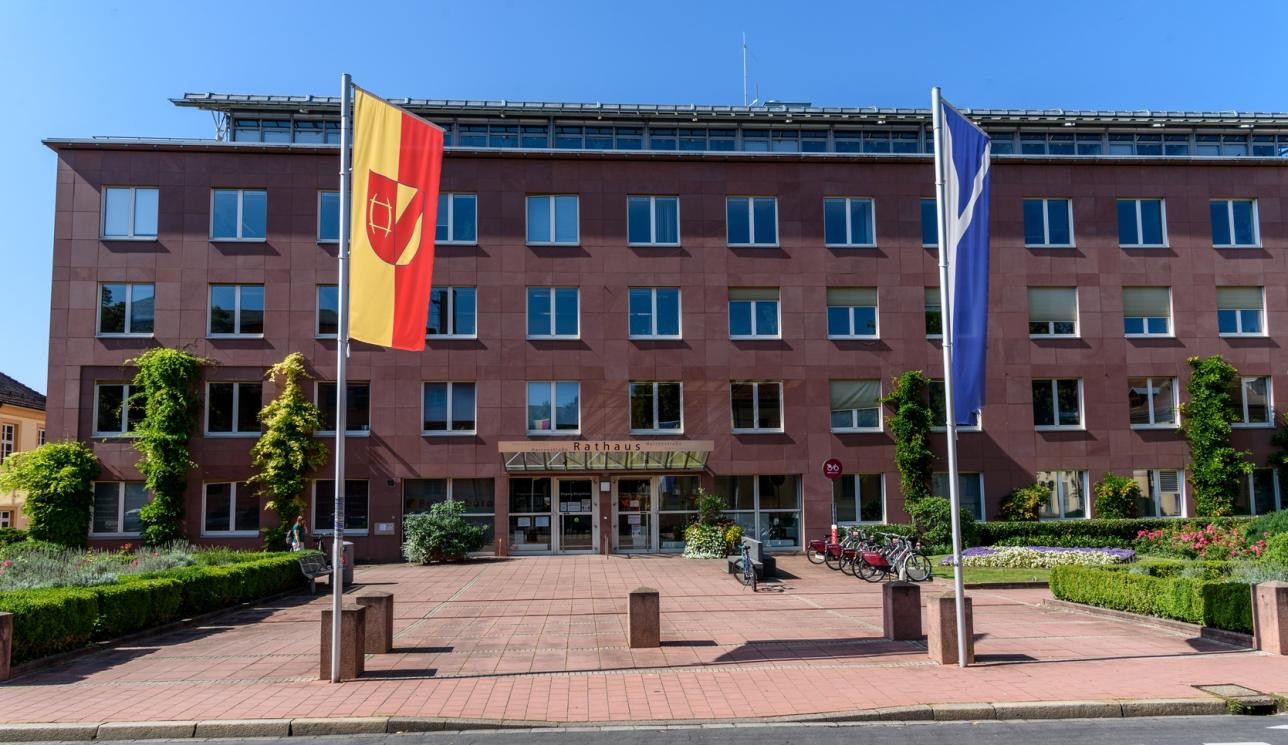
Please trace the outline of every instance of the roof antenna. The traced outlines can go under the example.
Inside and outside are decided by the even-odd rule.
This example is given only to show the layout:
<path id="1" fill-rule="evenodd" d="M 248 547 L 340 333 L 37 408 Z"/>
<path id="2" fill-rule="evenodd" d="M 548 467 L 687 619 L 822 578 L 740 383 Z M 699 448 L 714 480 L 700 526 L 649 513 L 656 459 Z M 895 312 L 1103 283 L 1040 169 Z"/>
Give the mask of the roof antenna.
<path id="1" fill-rule="evenodd" d="M 743 104 L 744 108 L 748 106 L 748 48 L 745 30 L 742 34 L 742 82 Z"/>

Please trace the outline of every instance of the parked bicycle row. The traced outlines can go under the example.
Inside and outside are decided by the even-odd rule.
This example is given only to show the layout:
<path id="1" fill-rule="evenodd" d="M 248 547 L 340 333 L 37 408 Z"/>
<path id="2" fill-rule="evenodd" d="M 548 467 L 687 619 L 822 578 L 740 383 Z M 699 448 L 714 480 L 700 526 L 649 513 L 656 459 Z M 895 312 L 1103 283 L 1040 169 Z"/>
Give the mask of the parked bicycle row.
<path id="1" fill-rule="evenodd" d="M 920 582 L 931 580 L 932 566 L 916 538 L 852 527 L 844 529 L 844 536 L 838 536 L 835 531 L 829 538 L 809 540 L 806 555 L 811 563 L 824 564 L 831 568 L 870 582 L 876 582 L 888 579 L 903 579 Z"/>

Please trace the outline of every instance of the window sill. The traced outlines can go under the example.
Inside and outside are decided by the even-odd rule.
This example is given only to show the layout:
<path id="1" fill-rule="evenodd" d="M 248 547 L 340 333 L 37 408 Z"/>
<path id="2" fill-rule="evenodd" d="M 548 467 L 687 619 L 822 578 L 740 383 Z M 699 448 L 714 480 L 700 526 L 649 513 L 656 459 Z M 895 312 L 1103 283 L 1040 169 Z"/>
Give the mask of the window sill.
<path id="1" fill-rule="evenodd" d="M 1149 249 L 1170 248 L 1169 243 L 1151 244 L 1121 244 L 1120 242 L 1119 247 L 1125 249 Z"/>
<path id="2" fill-rule="evenodd" d="M 1264 247 L 1259 241 L 1258 243 L 1251 244 L 1213 244 L 1213 249 L 1259 249 Z"/>
<path id="3" fill-rule="evenodd" d="M 141 532 L 125 533 L 120 532 L 112 533 L 94 533 L 92 532 L 87 535 L 91 539 L 109 539 L 132 538 L 137 538 L 141 537 Z"/>
<path id="4" fill-rule="evenodd" d="M 1030 334 L 1029 337 L 1032 340 L 1058 340 L 1079 339 L 1081 338 L 1079 334 Z"/>
<path id="5" fill-rule="evenodd" d="M 338 340 L 338 334 L 315 334 L 315 339 L 322 340 Z"/>
<path id="6" fill-rule="evenodd" d="M 331 239 L 318 238 L 316 242 L 321 245 L 337 245 L 339 242 L 339 238 Z"/>
<path id="7" fill-rule="evenodd" d="M 91 436 L 92 439 L 113 439 L 122 440 L 135 439 L 139 435 L 128 432 L 94 432 Z"/>
<path id="8" fill-rule="evenodd" d="M 1132 424 L 1128 426 L 1132 430 L 1159 431 L 1176 431 L 1180 429 L 1179 424 L 1175 423 L 1169 424 Z"/>
<path id="9" fill-rule="evenodd" d="M 1268 335 L 1263 333 L 1218 333 L 1219 338 L 1240 338 L 1247 339 L 1268 338 Z"/>
<path id="10" fill-rule="evenodd" d="M 100 241 L 105 242 L 158 242 L 158 236 L 116 236 L 100 235 Z"/>
<path id="11" fill-rule="evenodd" d="M 254 531 L 202 531 L 200 535 L 204 537 L 233 538 L 256 538 L 260 536 L 258 530 Z"/>
<path id="12" fill-rule="evenodd" d="M 213 432 L 205 431 L 204 436 L 208 438 L 219 439 L 256 439 L 262 436 L 262 432 Z"/>
<path id="13" fill-rule="evenodd" d="M 266 337 L 262 332 L 257 334 L 208 334 L 206 338 L 212 340 L 222 340 L 237 339 L 250 340 L 263 339 Z"/>
<path id="14" fill-rule="evenodd" d="M 846 428 L 842 429 L 834 428 L 830 429 L 830 432 L 836 434 L 862 434 L 879 433 L 883 432 L 883 428 L 878 427 L 876 428 Z"/>
<path id="15" fill-rule="evenodd" d="M 246 238 L 224 237 L 219 237 L 211 236 L 208 242 L 215 243 L 267 243 L 267 238 Z"/>
<path id="16" fill-rule="evenodd" d="M 932 341 L 942 341 L 944 338 L 942 334 L 928 334 L 925 338 Z"/>
<path id="17" fill-rule="evenodd" d="M 732 341 L 778 341 L 782 340 L 782 335 L 732 335 L 728 338 Z"/>
<path id="18" fill-rule="evenodd" d="M 1075 520 L 1086 520 L 1090 519 L 1089 517 L 1084 515 L 1085 516 L 1076 516 L 1072 517 L 1062 516 L 1039 516 L 1039 522 L 1055 522 Z"/>
<path id="19" fill-rule="evenodd" d="M 1274 422 L 1256 423 L 1241 423 L 1232 423 L 1231 426 L 1234 429 L 1271 429 L 1275 427 Z"/>
<path id="20" fill-rule="evenodd" d="M 652 242 L 644 243 L 628 242 L 627 247 L 652 248 L 678 248 L 683 246 L 680 242 L 668 243 L 656 243 Z"/>
<path id="21" fill-rule="evenodd" d="M 632 429 L 628 431 L 630 435 L 655 436 L 684 436 L 684 429 Z"/>
<path id="22" fill-rule="evenodd" d="M 1144 334 L 1124 334 L 1124 338 L 1129 339 L 1176 339 L 1175 335 L 1170 333 L 1164 334 L 1161 333 L 1157 334 L 1150 334 L 1146 333 Z"/>
<path id="23" fill-rule="evenodd" d="M 954 430 L 958 433 L 978 433 L 983 431 L 982 426 L 976 425 L 974 426 L 959 426 Z M 937 433 L 947 433 L 947 427 L 931 427 L 929 431 Z"/>
<path id="24" fill-rule="evenodd" d="M 528 241 L 525 245 L 529 247 L 560 247 L 571 248 L 580 247 L 581 245 L 580 241 L 566 242 L 536 242 Z"/>
<path id="25" fill-rule="evenodd" d="M 1034 430 L 1040 432 L 1076 431 L 1085 431 L 1085 426 L 1081 425 L 1035 425 Z"/>
<path id="26" fill-rule="evenodd" d="M 140 339 L 148 339 L 155 338 L 155 333 L 119 333 L 99 332 L 94 335 L 98 338 L 129 339 L 129 338 Z"/>
<path id="27" fill-rule="evenodd" d="M 477 430 L 471 430 L 467 431 L 463 430 L 422 430 L 421 435 L 424 437 L 474 437 L 478 435 Z"/>
<path id="28" fill-rule="evenodd" d="M 526 340 L 531 341 L 576 341 L 582 339 L 578 333 L 577 335 L 550 335 L 534 336 L 532 335 L 526 336 Z"/>
<path id="29" fill-rule="evenodd" d="M 866 244 L 840 243 L 825 243 L 824 248 L 843 248 L 866 249 L 874 249 L 878 248 L 878 244 L 874 243 Z"/>
<path id="30" fill-rule="evenodd" d="M 479 338 L 477 334 L 470 335 L 456 334 L 434 334 L 425 336 L 426 342 L 437 340 L 451 341 L 458 340 L 476 340 Z M 553 337 L 556 338 L 575 338 L 573 337 Z"/>
<path id="31" fill-rule="evenodd" d="M 352 430 L 346 431 L 346 437 L 353 437 L 364 438 L 370 436 L 370 429 L 366 430 Z M 335 437 L 337 433 L 334 431 L 318 431 L 314 433 L 314 437 Z"/>
<path id="32" fill-rule="evenodd" d="M 786 430 L 782 428 L 774 429 L 742 429 L 734 428 L 730 430 L 732 434 L 740 435 L 745 434 L 783 434 Z"/>
<path id="33" fill-rule="evenodd" d="M 779 248 L 782 246 L 777 242 L 772 243 L 742 243 L 736 244 L 730 243 L 726 244 L 728 248 Z"/>
<path id="34" fill-rule="evenodd" d="M 638 336 L 628 336 L 628 340 L 633 341 L 678 341 L 683 339 L 682 335 L 658 335 L 644 336 L 640 335 Z"/>
<path id="35" fill-rule="evenodd" d="M 1023 247 L 1028 248 L 1059 249 L 1069 249 L 1076 248 L 1076 244 L 1030 244 L 1026 243 Z"/>
<path id="36" fill-rule="evenodd" d="M 567 436 L 580 436 L 581 432 L 579 428 L 576 430 L 559 430 L 555 431 L 547 430 L 531 430 L 527 431 L 527 436 L 542 437 Z"/>
<path id="37" fill-rule="evenodd" d="M 876 341 L 880 340 L 880 335 L 828 335 L 826 339 L 833 340 L 866 341 Z"/>
<path id="38" fill-rule="evenodd" d="M 443 240 L 441 241 L 435 241 L 435 246 L 466 246 L 477 247 L 479 244 L 477 240 L 472 241 L 454 240 Z"/>

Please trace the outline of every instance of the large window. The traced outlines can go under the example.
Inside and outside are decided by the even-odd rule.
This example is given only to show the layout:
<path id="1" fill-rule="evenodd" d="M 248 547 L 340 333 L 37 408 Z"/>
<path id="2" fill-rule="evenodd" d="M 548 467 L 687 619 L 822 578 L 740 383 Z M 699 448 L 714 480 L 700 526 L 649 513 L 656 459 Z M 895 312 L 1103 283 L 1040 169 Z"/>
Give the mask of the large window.
<path id="1" fill-rule="evenodd" d="M 1057 471 L 1041 471 L 1036 474 L 1036 482 L 1048 490 L 1047 497 L 1039 504 L 1039 516 L 1044 519 L 1087 518 L 1086 496 L 1088 492 L 1087 483 L 1087 475 L 1086 471 L 1059 470 Z"/>
<path id="2" fill-rule="evenodd" d="M 317 243 L 328 243 L 339 242 L 340 198 L 339 192 L 333 191 L 320 191 L 318 197 Z"/>
<path id="3" fill-rule="evenodd" d="M 1236 407 L 1234 426 L 1262 427 L 1273 426 L 1273 411 L 1271 381 L 1268 375 L 1258 377 L 1243 377 L 1233 402 Z"/>
<path id="4" fill-rule="evenodd" d="M 1178 424 L 1178 388 L 1175 378 L 1169 377 L 1128 378 L 1129 418 L 1131 428 L 1175 428 Z"/>
<path id="5" fill-rule="evenodd" d="M 142 421 L 144 413 L 143 403 L 132 398 L 133 391 L 131 385 L 123 383 L 100 383 L 95 386 L 95 416 L 94 436 L 121 436 L 133 430 Z"/>
<path id="6" fill-rule="evenodd" d="M 1264 321 L 1264 292 L 1262 287 L 1217 287 L 1218 331 L 1221 336 L 1263 336 L 1266 332 Z"/>
<path id="7" fill-rule="evenodd" d="M 1029 332 L 1032 337 L 1077 336 L 1078 332 L 1078 308 L 1076 287 L 1029 287 L 1028 291 L 1029 309 Z"/>
<path id="8" fill-rule="evenodd" d="M 17 436 L 17 425 L 9 423 L 0 424 L 0 464 L 10 455 L 14 452 Z"/>
<path id="9" fill-rule="evenodd" d="M 579 334 L 579 289 L 574 287 L 528 287 L 527 292 L 527 338 L 576 338 Z"/>
<path id="10" fill-rule="evenodd" d="M 679 197 L 669 196 L 629 196 L 627 200 L 627 222 L 628 244 L 633 245 L 652 245 L 673 246 L 680 244 L 679 227 Z"/>
<path id="11" fill-rule="evenodd" d="M 212 240 L 221 241 L 261 241 L 266 238 L 267 192 L 262 190 L 216 189 L 212 191 L 211 230 L 210 235 Z"/>
<path id="12" fill-rule="evenodd" d="M 260 284 L 233 285 L 229 284 L 211 284 L 209 295 L 208 334 L 212 337 L 251 336 L 262 336 L 264 332 L 264 286 Z"/>
<path id="13" fill-rule="evenodd" d="M 1282 505 L 1279 492 L 1278 475 L 1273 469 L 1259 468 L 1241 479 L 1239 492 L 1234 503 L 1234 515 L 1261 515 L 1279 510 Z"/>
<path id="14" fill-rule="evenodd" d="M 926 334 L 928 338 L 942 338 L 943 332 L 943 317 L 941 299 L 939 288 L 925 288 L 924 303 L 925 325 Z"/>
<path id="15" fill-rule="evenodd" d="M 1219 199 L 1210 201 L 1210 210 L 1213 247 L 1254 247 L 1260 245 L 1258 206 L 1256 200 L 1248 199 Z"/>
<path id="16" fill-rule="evenodd" d="M 1126 336 L 1171 336 L 1171 296 L 1169 287 L 1123 287 L 1124 332 Z"/>
<path id="17" fill-rule="evenodd" d="M 477 240 L 477 195 L 462 193 L 440 193 L 436 219 L 436 242 L 442 244 L 475 244 Z"/>
<path id="18" fill-rule="evenodd" d="M 776 246 L 778 242 L 777 199 L 773 197 L 728 197 L 726 201 L 727 241 L 729 246 Z"/>
<path id="19" fill-rule="evenodd" d="M 983 475 L 979 473 L 968 473 L 958 472 L 959 498 L 961 506 L 978 520 L 982 521 L 986 519 L 983 486 Z M 932 494 L 946 499 L 950 498 L 949 487 L 950 482 L 948 473 L 941 472 L 932 474 Z"/>
<path id="20" fill-rule="evenodd" d="M 880 380 L 833 380 L 829 382 L 830 394 L 830 419 L 832 432 L 872 432 L 881 430 L 881 389 Z"/>
<path id="21" fill-rule="evenodd" d="M 336 285 L 317 285 L 316 335 L 321 338 L 331 338 L 338 336 L 338 291 Z"/>
<path id="22" fill-rule="evenodd" d="M 151 283 L 101 283 L 99 287 L 99 299 L 97 331 L 99 335 L 151 335 L 154 331 L 155 305 L 155 286 Z"/>
<path id="23" fill-rule="evenodd" d="M 1138 501 L 1138 510 L 1141 517 L 1180 517 L 1183 512 L 1183 500 L 1184 472 L 1177 470 L 1134 470 L 1133 477 L 1139 486 L 1141 495 Z"/>
<path id="24" fill-rule="evenodd" d="M 730 508 L 725 513 L 743 527 L 746 535 L 755 536 L 768 548 L 800 546 L 800 477 L 796 475 L 761 475 L 757 476 L 722 476 L 715 479 L 716 493 L 726 497 Z"/>
<path id="25" fill-rule="evenodd" d="M 367 480 L 353 479 L 346 479 L 344 483 L 343 528 L 346 533 L 364 535 L 368 532 L 369 510 L 369 485 Z M 330 534 L 334 532 L 335 523 L 334 518 L 335 480 L 318 480 L 314 482 L 313 523 L 315 534 Z"/>
<path id="26" fill-rule="evenodd" d="M 1118 228 L 1120 247 L 1161 247 L 1167 245 L 1166 216 L 1164 201 L 1160 199 L 1118 199 L 1117 204 Z"/>
<path id="27" fill-rule="evenodd" d="M 544 552 L 551 550 L 551 478 L 510 478 L 509 483 L 509 548 L 513 553 Z"/>
<path id="28" fill-rule="evenodd" d="M 477 333 L 477 290 L 473 287 L 437 287 L 432 289 L 426 331 L 427 337 L 449 337 L 474 338 Z"/>
<path id="29" fill-rule="evenodd" d="M 885 505 L 883 485 L 883 478 L 881 474 L 844 474 L 832 481 L 833 493 L 833 523 L 840 525 L 859 523 L 885 523 Z"/>
<path id="30" fill-rule="evenodd" d="M 639 339 L 661 338 L 678 339 L 681 335 L 681 297 L 679 288 L 659 288 L 635 287 L 629 289 L 629 337 Z"/>
<path id="31" fill-rule="evenodd" d="M 566 434 L 580 432 L 580 384 L 574 381 L 541 381 L 527 383 L 527 427 L 529 434 Z"/>
<path id="32" fill-rule="evenodd" d="M 476 432 L 476 385 L 472 382 L 426 382 L 423 386 L 423 419 L 422 430 L 423 434 L 469 434 Z"/>
<path id="33" fill-rule="evenodd" d="M 1080 428 L 1082 426 L 1081 379 L 1040 379 L 1032 381 L 1034 426 L 1039 429 Z"/>
<path id="34" fill-rule="evenodd" d="M 105 240 L 156 240 L 158 233 L 159 190 L 154 187 L 105 187 L 103 199 L 101 234 Z"/>
<path id="35" fill-rule="evenodd" d="M 1037 247 L 1069 247 L 1073 245 L 1073 220 L 1071 199 L 1023 199 L 1023 208 L 1025 245 Z"/>
<path id="36" fill-rule="evenodd" d="M 783 428 L 782 407 L 782 382 L 747 382 L 735 381 L 730 384 L 733 432 L 781 432 Z"/>
<path id="37" fill-rule="evenodd" d="M 701 493 L 701 481 L 699 476 L 661 476 L 658 480 L 659 508 L 658 522 L 659 526 L 660 548 L 664 550 L 682 550 L 685 544 L 684 533 L 688 525 L 697 519 L 698 498 Z"/>
<path id="38" fill-rule="evenodd" d="M 931 411 L 932 430 L 939 431 L 947 431 L 947 420 L 946 393 L 944 379 L 933 379 L 928 381 L 929 406 Z M 972 423 L 967 425 L 958 424 L 955 431 L 981 431 L 981 414 L 977 410 Z"/>
<path id="39" fill-rule="evenodd" d="M 938 212 L 937 203 L 934 198 L 921 198 L 920 203 L 920 216 L 922 243 L 923 247 L 938 246 Z"/>
<path id="40" fill-rule="evenodd" d="M 366 435 L 370 429 L 370 393 L 369 382 L 348 382 L 346 386 L 346 415 L 345 419 L 346 435 Z M 319 381 L 316 385 L 316 396 L 315 400 L 321 415 L 322 429 L 318 434 L 335 434 L 336 426 L 337 387 L 335 382 Z"/>
<path id="41" fill-rule="evenodd" d="M 731 339 L 780 338 L 779 309 L 779 288 L 729 288 L 729 331 Z"/>
<path id="42" fill-rule="evenodd" d="M 258 417 L 262 407 L 262 384 L 258 382 L 211 382 L 207 384 L 206 399 L 206 415 L 205 419 L 207 435 L 230 435 L 257 436 L 261 433 Z"/>
<path id="43" fill-rule="evenodd" d="M 204 485 L 202 535 L 233 535 L 258 536 L 260 524 L 260 507 L 258 498 L 253 490 L 244 483 L 208 483 Z"/>
<path id="44" fill-rule="evenodd" d="M 96 482 L 94 486 L 94 499 L 91 520 L 91 536 L 138 536 L 142 529 L 140 514 L 141 508 L 151 500 L 151 496 L 147 491 L 142 482 Z"/>
<path id="45" fill-rule="evenodd" d="M 579 197 L 575 195 L 542 195 L 527 197 L 527 243 L 531 245 L 549 245 L 553 244 L 576 245 L 579 241 Z"/>
<path id="46" fill-rule="evenodd" d="M 682 384 L 678 382 L 631 382 L 629 386 L 631 419 L 631 433 L 636 434 L 660 433 L 677 434 L 683 431 L 682 400 Z"/>
<path id="47" fill-rule="evenodd" d="M 427 478 L 427 479 L 403 479 L 404 516 L 428 513 L 434 504 L 447 501 L 456 501 L 463 504 L 465 521 L 484 529 L 484 549 L 495 544 L 495 504 L 494 481 L 489 478 Z"/>
<path id="48" fill-rule="evenodd" d="M 824 216 L 825 244 L 829 246 L 849 246 L 870 247 L 875 246 L 874 203 L 871 198 L 826 198 L 824 202 Z"/>
<path id="49" fill-rule="evenodd" d="M 878 334 L 877 307 L 877 288 L 843 288 L 833 287 L 826 290 L 828 334 L 829 338 L 876 338 Z"/>

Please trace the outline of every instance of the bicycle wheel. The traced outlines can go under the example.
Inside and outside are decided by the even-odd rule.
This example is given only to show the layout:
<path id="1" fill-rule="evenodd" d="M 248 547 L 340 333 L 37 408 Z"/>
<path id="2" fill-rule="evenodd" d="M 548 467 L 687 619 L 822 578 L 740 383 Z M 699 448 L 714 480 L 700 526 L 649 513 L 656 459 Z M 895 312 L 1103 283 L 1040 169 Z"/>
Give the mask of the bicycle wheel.
<path id="1" fill-rule="evenodd" d="M 840 570 L 843 574 L 847 574 L 852 576 L 856 576 L 856 566 L 858 559 L 854 557 L 846 557 L 842 556 Z"/>
<path id="2" fill-rule="evenodd" d="M 834 555 L 829 549 L 825 557 L 825 562 L 828 567 L 833 570 L 838 570 L 841 568 L 842 558 L 840 555 Z"/>
<path id="3" fill-rule="evenodd" d="M 933 569 L 929 558 L 922 554 L 916 553 L 908 557 L 905 564 L 906 575 L 909 580 L 916 582 L 920 582 L 929 580 L 932 574 Z"/>
<path id="4" fill-rule="evenodd" d="M 743 558 L 738 558 L 735 563 L 735 576 L 740 583 L 744 585 L 748 585 L 754 582 L 754 568 L 751 572 L 751 578 L 749 581 Z"/>
<path id="5" fill-rule="evenodd" d="M 823 564 L 825 560 L 825 553 L 822 551 L 818 551 L 812 546 L 807 547 L 806 554 L 809 561 L 814 564 Z"/>
<path id="6" fill-rule="evenodd" d="M 860 557 L 856 562 L 856 567 L 855 576 L 868 582 L 878 582 L 885 573 L 880 569 L 870 564 L 865 560 Z"/>

